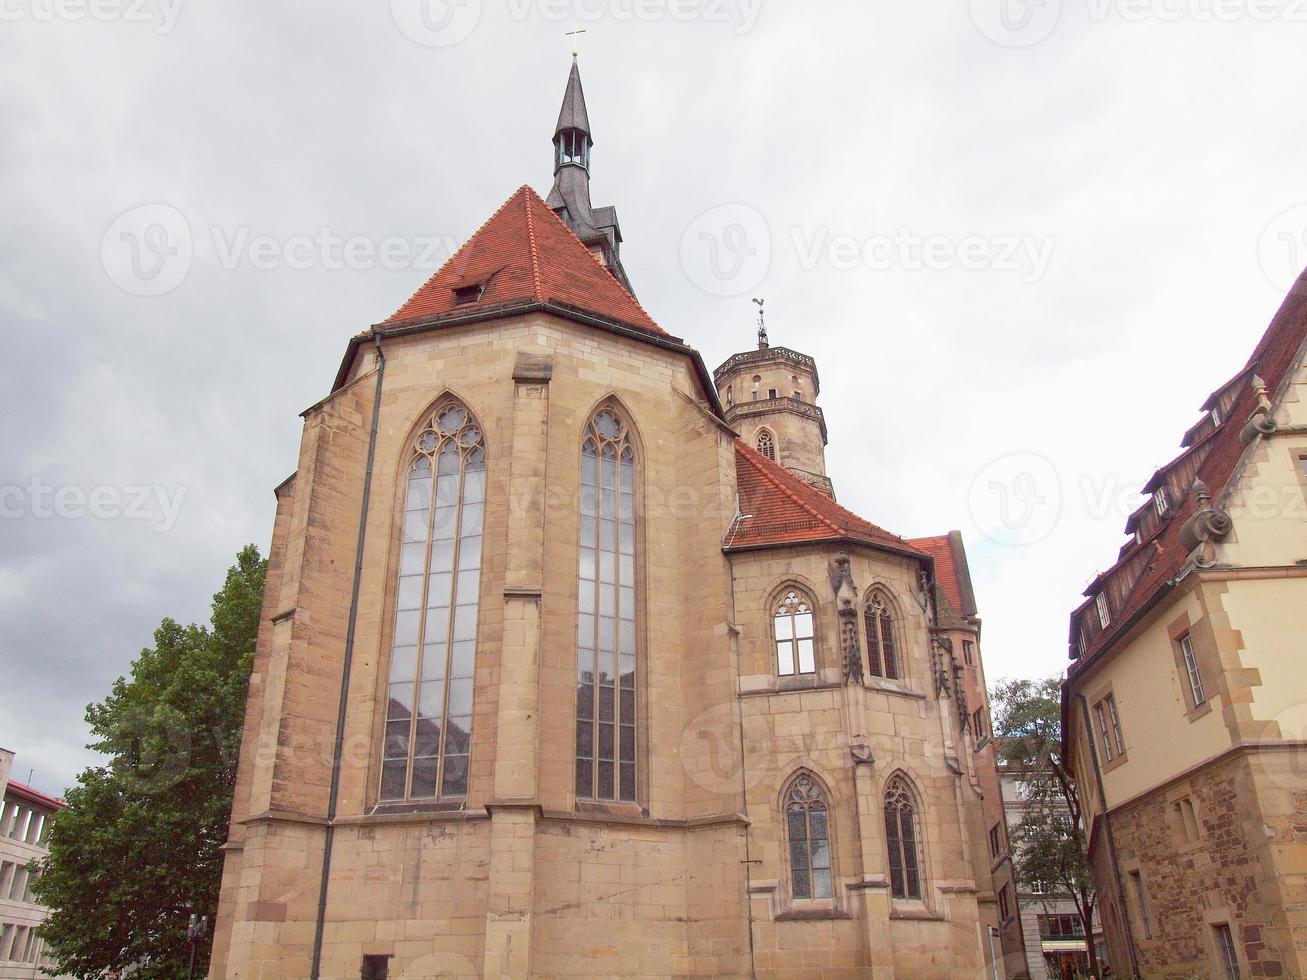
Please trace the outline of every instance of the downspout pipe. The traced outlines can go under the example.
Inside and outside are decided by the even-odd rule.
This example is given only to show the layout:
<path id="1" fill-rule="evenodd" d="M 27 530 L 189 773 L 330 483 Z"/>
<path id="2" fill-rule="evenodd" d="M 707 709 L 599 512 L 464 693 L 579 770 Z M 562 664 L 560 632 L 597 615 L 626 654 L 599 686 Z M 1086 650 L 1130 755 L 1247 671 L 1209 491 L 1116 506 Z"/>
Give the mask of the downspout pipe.
<path id="1" fill-rule="evenodd" d="M 1097 793 L 1100 804 L 1109 860 L 1114 877 L 1121 916 L 1126 932 L 1127 945 L 1133 978 L 1141 978 L 1134 934 L 1126 898 L 1126 893 L 1120 872 L 1100 764 L 1087 699 L 1083 694 L 1078 694 L 1095 776 Z M 1087 939 L 1092 943 L 1092 935 Z"/>
<path id="2" fill-rule="evenodd" d="M 374 336 L 377 364 L 377 374 L 356 548 L 356 557 L 348 622 L 334 746 L 322 866 L 312 958 L 311 980 L 320 980 L 320 974 L 330 870 L 341 773 L 346 715 L 354 649 L 366 534 L 378 431 L 385 366 L 380 333 Z"/>

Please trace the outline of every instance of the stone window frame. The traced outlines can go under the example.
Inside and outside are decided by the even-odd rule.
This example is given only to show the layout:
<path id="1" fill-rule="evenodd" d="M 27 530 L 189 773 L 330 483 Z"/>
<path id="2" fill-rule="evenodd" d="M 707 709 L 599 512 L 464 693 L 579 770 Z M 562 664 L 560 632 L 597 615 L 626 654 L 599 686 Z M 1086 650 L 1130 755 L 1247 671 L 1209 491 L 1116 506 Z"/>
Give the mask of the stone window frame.
<path id="1" fill-rule="evenodd" d="M 907 683 L 912 678 L 907 653 L 905 622 L 901 606 L 892 590 L 884 583 L 878 582 L 865 589 L 860 606 L 860 613 L 862 639 L 866 646 L 867 669 L 868 677 L 874 680 Z M 882 618 L 887 611 L 893 643 L 897 673 L 892 676 L 884 669 L 883 654 L 883 626 L 878 625 L 875 648 L 868 630 L 868 616 L 872 602 L 878 599 L 882 602 Z"/>
<path id="2" fill-rule="evenodd" d="M 387 705 L 397 612 L 409 473 L 415 460 L 418 441 L 429 428 L 431 421 L 451 407 L 461 408 L 467 414 L 468 423 L 480 429 L 482 450 L 485 457 L 485 488 L 482 501 L 481 534 L 483 571 L 489 516 L 488 500 L 492 485 L 488 430 L 469 400 L 447 388 L 424 407 L 402 442 L 396 458 L 390 558 L 386 572 L 385 610 L 380 638 L 382 654 L 376 678 L 377 699 L 380 705 Z M 367 794 L 372 812 L 435 812 L 464 811 L 472 792 L 474 763 L 478 756 L 476 739 L 469 734 L 467 786 L 462 798 L 441 797 L 438 792 L 435 798 L 410 799 L 407 794 L 405 800 L 383 800 L 381 790 L 387 710 L 377 710 L 373 725 L 375 751 L 371 754 L 375 771 L 369 772 Z M 482 618 L 485 578 L 484 574 L 478 576 L 476 636 L 473 669 L 471 717 L 474 729 L 477 716 L 477 667 L 484 644 Z M 464 502 L 460 496 L 460 512 Z"/>
<path id="3" fill-rule="evenodd" d="M 781 847 L 781 909 L 776 918 L 780 920 L 837 918 L 842 916 L 836 821 L 835 817 L 837 801 L 828 783 L 810 767 L 800 766 L 783 782 L 777 801 L 778 824 Z M 827 845 L 829 852 L 831 883 L 831 896 L 824 898 L 798 898 L 794 897 L 793 876 L 788 819 L 788 807 L 791 795 L 800 781 L 805 778 L 811 781 L 827 814 Z"/>
<path id="4" fill-rule="evenodd" d="M 1217 685 L 1222 675 L 1219 657 L 1211 630 L 1205 618 L 1193 621 L 1186 610 L 1167 624 L 1167 633 L 1180 690 L 1181 703 L 1188 721 L 1193 723 L 1210 713 L 1218 696 Z M 1181 641 L 1188 636 L 1205 695 L 1204 701 L 1196 706 L 1192 704 L 1188 672 Z"/>
<path id="5" fill-rule="evenodd" d="M 767 427 L 761 427 L 755 435 L 755 449 L 771 462 L 776 463 L 779 453 L 779 448 L 775 433 Z"/>
<path id="6" fill-rule="evenodd" d="M 586 412 L 576 436 L 576 460 L 579 467 L 585 441 L 595 419 L 605 411 L 618 417 L 634 456 L 633 477 L 634 503 L 634 551 L 635 709 L 635 801 L 593 799 L 577 795 L 575 770 L 568 782 L 577 811 L 605 813 L 621 816 L 646 815 L 644 807 L 650 796 L 648 741 L 649 728 L 647 626 L 648 616 L 647 529 L 640 506 L 646 495 L 645 481 L 647 470 L 646 447 L 635 415 L 617 395 L 610 391 Z M 615 749 L 619 776 L 617 795 L 620 796 L 620 729 Z M 572 720 L 577 721 L 578 689 L 573 704 Z M 575 736 L 570 757 L 574 767 L 577 758 Z M 572 624 L 574 637 L 579 629 L 579 621 Z M 579 653 L 579 646 L 573 646 L 574 653 Z"/>
<path id="7" fill-rule="evenodd" d="M 1129 761 L 1128 746 L 1124 734 L 1124 727 L 1120 718 L 1120 707 L 1115 697 L 1113 686 L 1110 682 L 1100 687 L 1088 699 L 1091 725 L 1095 739 L 1095 750 L 1098 756 L 1100 770 L 1105 773 L 1112 771 Z M 1110 744 L 1105 744 L 1103 725 L 1105 719 L 1107 734 L 1111 739 Z"/>
<path id="8" fill-rule="evenodd" d="M 887 835 L 883 839 L 886 861 L 886 893 L 890 901 L 892 913 L 905 913 L 910 917 L 930 910 L 930 879 L 927 841 L 925 832 L 927 824 L 923 799 L 917 780 L 901 767 L 891 772 L 882 786 L 880 794 L 881 832 Z M 906 874 L 904 880 L 904 896 L 900 897 L 894 895 L 892 874 L 890 869 L 888 829 L 884 821 L 884 812 L 892 791 L 897 792 L 899 784 L 903 787 L 911 805 L 918 886 L 918 894 L 915 898 L 908 895 Z"/>
<path id="9" fill-rule="evenodd" d="M 1290 456 L 1293 470 L 1306 506 L 1307 504 L 1307 443 L 1298 443 L 1286 447 Z"/>
<path id="10" fill-rule="evenodd" d="M 814 588 L 796 578 L 786 578 L 768 593 L 764 613 L 766 626 L 765 633 L 769 642 L 768 662 L 770 675 L 776 679 L 777 690 L 782 691 L 794 688 L 804 689 L 820 685 L 824 669 L 829 666 L 824 639 L 823 618 L 819 605 L 816 601 Z M 796 671 L 791 674 L 781 674 L 778 656 L 778 639 L 776 633 L 777 610 L 790 592 L 796 593 L 806 604 L 812 613 L 814 670 L 809 673 L 798 672 L 796 659 Z"/>
<path id="11" fill-rule="evenodd" d="M 1222 977 L 1226 975 L 1225 954 L 1220 941 L 1218 930 L 1222 925 L 1228 929 L 1232 940 L 1240 977 L 1244 978 L 1252 976 L 1247 957 L 1240 919 L 1233 907 L 1220 907 L 1204 910 L 1203 919 L 1207 935 L 1204 944 L 1213 963 L 1220 965 Z"/>
<path id="12" fill-rule="evenodd" d="M 1130 862 L 1122 865 L 1129 883 L 1127 891 L 1127 904 L 1139 937 L 1141 943 L 1151 943 L 1159 939 L 1142 870 L 1137 862 Z"/>
<path id="13" fill-rule="evenodd" d="M 1203 822 L 1199 806 L 1200 801 L 1197 796 L 1188 786 L 1174 788 L 1165 798 L 1166 818 L 1171 827 L 1175 853 L 1184 854 L 1201 849 L 1204 842 Z M 1193 821 L 1192 833 L 1185 816 L 1186 804 Z"/>

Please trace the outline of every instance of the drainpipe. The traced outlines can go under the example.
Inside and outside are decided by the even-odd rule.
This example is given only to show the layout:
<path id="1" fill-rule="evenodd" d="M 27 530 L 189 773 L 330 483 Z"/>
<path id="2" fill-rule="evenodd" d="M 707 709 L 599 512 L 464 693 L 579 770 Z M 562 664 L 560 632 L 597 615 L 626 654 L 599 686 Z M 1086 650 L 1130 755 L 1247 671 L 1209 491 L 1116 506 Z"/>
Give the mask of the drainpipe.
<path id="1" fill-rule="evenodd" d="M 374 333 L 377 374 L 356 549 L 356 556 L 337 718 L 321 877 L 312 958 L 311 979 L 319 980 L 331 859 L 334 840 L 334 823 L 337 809 L 348 695 L 356 633 L 356 625 L 362 575 L 367 522 L 374 465 L 385 363 L 380 334 Z"/>
<path id="2" fill-rule="evenodd" d="M 1096 782 L 1097 793 L 1100 803 L 1109 860 L 1115 881 L 1121 917 L 1125 927 L 1132 974 L 1136 978 L 1141 977 L 1132 925 L 1126 901 L 1126 893 L 1118 864 L 1105 791 L 1087 699 L 1083 694 L 1078 694 L 1077 698 L 1081 706 Z M 1086 941 L 1093 942 L 1091 934 Z"/>

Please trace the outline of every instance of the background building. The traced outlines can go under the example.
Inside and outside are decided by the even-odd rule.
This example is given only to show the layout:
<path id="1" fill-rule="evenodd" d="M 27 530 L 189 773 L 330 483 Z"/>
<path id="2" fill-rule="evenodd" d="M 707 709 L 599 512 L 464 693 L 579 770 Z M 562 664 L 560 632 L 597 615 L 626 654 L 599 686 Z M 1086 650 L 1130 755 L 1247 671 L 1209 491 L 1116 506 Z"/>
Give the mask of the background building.
<path id="1" fill-rule="evenodd" d="M 352 340 L 331 393 L 306 413 L 299 467 L 280 489 L 215 935 L 213 977 L 545 976 L 984 977 L 1007 974 L 1003 947 L 1020 939 L 979 663 L 978 629 L 959 535 L 913 543 L 849 512 L 831 498 L 813 359 L 766 343 L 710 375 L 697 352 L 654 322 L 630 292 L 615 210 L 590 205 L 590 125 L 575 65 L 554 136 L 555 183 L 547 201 L 524 186 L 392 317 Z M 731 416 L 742 382 L 767 413 Z"/>
<path id="2" fill-rule="evenodd" d="M 1058 893 L 1054 885 L 1039 884 L 1032 887 L 1018 885 L 1017 891 L 1023 937 L 1031 980 L 1075 980 L 1090 977 L 1086 933 L 1074 900 L 1069 896 Z M 1008 827 L 1015 828 L 1021 824 L 1031 809 L 1025 790 L 1026 774 L 1019 769 L 1000 765 L 999 772 Z M 1095 916 L 1095 938 L 1102 943 Z"/>
<path id="3" fill-rule="evenodd" d="M 47 910 L 34 902 L 29 864 L 44 859 L 51 818 L 65 806 L 62 802 L 14 781 L 11 776 L 14 753 L 0 748 L 0 792 L 3 796 L 3 806 L 0 810 L 0 980 L 15 980 L 46 976 L 41 969 L 50 962 L 35 930 L 46 918 Z"/>
<path id="4" fill-rule="evenodd" d="M 1203 404 L 1203 415 L 1184 437 L 1181 454 L 1157 471 L 1144 489 L 1149 498 L 1129 520 L 1118 563 L 1092 581 L 1070 623 L 1071 667 L 1064 690 L 1064 748 L 1073 762 L 1085 805 L 1090 858 L 1116 975 L 1307 976 L 1307 829 L 1307 678 L 1302 669 L 1304 610 L 1307 606 L 1307 275 L 1291 292 L 1247 362 Z M 1145 393 L 1136 393 L 1142 425 L 1148 417 Z"/>

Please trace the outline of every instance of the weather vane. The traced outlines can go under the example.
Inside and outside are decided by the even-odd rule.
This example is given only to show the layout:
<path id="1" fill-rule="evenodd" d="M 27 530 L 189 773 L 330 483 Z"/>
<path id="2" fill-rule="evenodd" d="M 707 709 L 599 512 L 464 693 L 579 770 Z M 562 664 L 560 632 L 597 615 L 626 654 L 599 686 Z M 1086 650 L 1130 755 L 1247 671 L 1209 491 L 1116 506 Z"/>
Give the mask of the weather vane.
<path id="1" fill-rule="evenodd" d="M 579 26 L 581 25 L 576 25 L 573 30 L 566 33 L 566 36 L 573 38 L 573 46 L 572 55 L 575 60 L 579 55 L 579 35 L 589 32 L 587 30 Z"/>
<path id="2" fill-rule="evenodd" d="M 769 345 L 768 336 L 765 321 L 765 299 L 755 298 L 751 301 L 758 307 L 758 345 L 759 349 L 766 349 Z"/>

